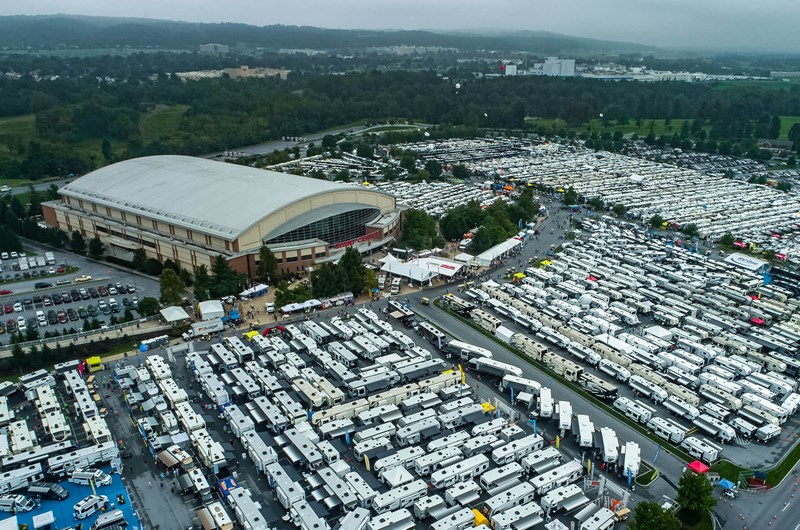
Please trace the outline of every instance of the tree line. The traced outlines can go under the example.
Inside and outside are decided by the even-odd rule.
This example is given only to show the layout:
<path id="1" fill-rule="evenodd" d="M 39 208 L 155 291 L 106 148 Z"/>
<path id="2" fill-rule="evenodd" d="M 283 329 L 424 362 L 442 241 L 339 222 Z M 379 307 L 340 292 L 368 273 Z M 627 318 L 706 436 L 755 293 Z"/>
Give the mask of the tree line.
<path id="1" fill-rule="evenodd" d="M 433 71 L 375 71 L 334 76 L 303 72 L 284 81 L 272 78 L 237 80 L 223 78 L 186 82 L 167 75 L 110 83 L 88 76 L 47 81 L 0 79 L 0 116 L 35 114 L 38 139 L 27 143 L 12 134 L 4 136 L 8 153 L 0 156 L 0 177 L 21 176 L 36 178 L 48 175 L 85 172 L 104 161 L 85 159 L 65 147 L 88 138 L 110 138 L 126 145 L 113 159 L 165 153 L 199 154 L 329 128 L 359 120 L 411 116 L 429 123 L 459 126 L 471 130 L 479 128 L 525 129 L 525 116 L 562 119 L 571 126 L 583 124 L 602 114 L 604 119 L 624 123 L 631 120 L 697 118 L 712 129 L 709 136 L 717 141 L 775 135 L 775 116 L 800 115 L 800 86 L 776 90 L 749 86 L 718 88 L 712 83 L 615 83 L 579 78 L 510 77 L 499 79 L 466 79 L 466 71 L 447 80 Z M 150 137 L 141 134 L 140 118 L 157 105 L 188 105 L 188 110 L 179 120 L 176 131 Z M 452 81 L 464 77 L 458 90 Z"/>

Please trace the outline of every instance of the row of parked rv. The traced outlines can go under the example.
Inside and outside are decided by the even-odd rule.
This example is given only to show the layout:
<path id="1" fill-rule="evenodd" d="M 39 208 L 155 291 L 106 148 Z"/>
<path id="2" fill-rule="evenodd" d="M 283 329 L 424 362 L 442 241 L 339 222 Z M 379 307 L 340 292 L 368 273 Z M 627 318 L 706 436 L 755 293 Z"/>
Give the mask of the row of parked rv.
<path id="1" fill-rule="evenodd" d="M 97 405 L 98 400 L 92 377 L 86 378 L 79 372 L 77 361 L 56 365 L 54 374 L 41 370 L 21 376 L 18 385 L 5 384 L 0 391 L 0 450 L 2 473 L 0 477 L 0 510 L 15 513 L 30 512 L 38 507 L 32 498 L 66 502 L 70 492 L 58 483 L 64 480 L 80 485 L 91 485 L 95 489 L 112 485 L 112 477 L 100 469 L 119 458 L 120 451 L 103 417 L 105 410 Z M 108 510 L 109 498 L 100 490 L 74 503 L 71 513 L 74 521 L 85 520 L 103 511 L 90 526 L 93 530 L 127 523 L 121 510 Z M 9 406 L 10 398 L 20 404 L 19 393 L 36 411 L 36 416 L 15 417 L 14 408 Z"/>
<path id="2" fill-rule="evenodd" d="M 382 178 L 384 171 L 389 165 L 379 160 L 373 160 L 346 153 L 339 158 L 322 155 L 314 155 L 274 165 L 267 168 L 271 170 L 306 175 L 321 173 L 329 180 L 333 180 L 344 171 L 348 172 L 351 178 L 370 181 Z"/>
<path id="3" fill-rule="evenodd" d="M 696 224 L 701 235 L 715 238 L 729 232 L 748 241 L 760 242 L 767 240 L 776 232 L 791 232 L 797 229 L 796 213 L 800 205 L 796 196 L 768 188 L 718 176 L 702 175 L 696 171 L 611 153 L 601 155 L 589 150 L 576 151 L 573 147 L 549 144 L 535 147 L 529 154 L 493 159 L 476 165 L 476 169 L 486 172 L 502 170 L 505 177 L 514 177 L 518 180 L 531 180 L 561 189 L 572 187 L 584 198 L 600 197 L 608 204 L 623 203 L 627 208 L 628 214 L 646 221 L 657 213 L 667 221 L 681 226 Z"/>
<path id="4" fill-rule="evenodd" d="M 734 270 L 732 266 L 657 243 L 594 238 L 591 242 L 568 247 L 545 269 L 528 269 L 520 283 L 500 285 L 492 281 L 466 293 L 472 302 L 449 296 L 450 306 L 550 368 L 602 398 L 614 400 L 614 405 L 635 420 L 645 424 L 673 443 L 682 443 L 696 429 L 725 443 L 752 437 L 765 442 L 775 439 L 800 402 L 796 378 L 800 370 L 800 361 L 794 358 L 800 344 L 800 320 L 796 317 L 797 302 L 780 289 L 764 285 L 760 277 Z M 612 383 L 590 381 L 589 366 L 600 375 L 628 384 L 635 395 L 647 397 L 653 405 L 619 395 Z M 661 405 L 678 419 L 655 421 L 655 405 Z M 662 323 L 635 334 L 632 329 L 642 318 Z M 509 325 L 525 327 L 529 333 L 514 333 Z M 569 354 L 568 359 L 547 349 L 556 348 Z M 681 426 L 679 421 L 692 422 L 690 427 Z"/>
<path id="5" fill-rule="evenodd" d="M 334 528 L 381 530 L 427 525 L 438 530 L 459 530 L 474 526 L 527 529 L 568 511 L 582 530 L 606 529 L 614 525 L 615 513 L 591 503 L 576 483 L 585 468 L 546 444 L 541 436 L 492 412 L 495 407 L 477 398 L 458 372 L 365 307 L 348 319 L 312 320 L 273 329 L 279 333 L 252 336 L 248 342 L 232 336 L 204 351 L 189 352 L 186 357 L 192 388 L 197 388 L 220 411 L 230 433 L 236 438 L 259 473 L 265 474 L 280 506 L 299 529 Z M 140 422 L 157 457 L 182 477 L 198 467 L 215 480 L 224 480 L 232 467 L 223 445 L 211 437 L 202 410 L 188 401 L 188 395 L 172 380 L 169 366 L 159 356 L 148 357 L 147 369 L 121 369 L 117 379 L 149 378 L 155 381 L 166 406 Z M 240 524 L 248 528 L 267 528 L 263 508 L 255 500 L 233 510 Z M 192 482 L 200 485 L 196 492 L 211 513 L 223 518 L 225 506 L 215 502 L 201 474 Z M 191 449 L 159 442 L 158 437 L 185 432 L 191 443 Z M 490 361 L 490 356 L 463 354 L 463 362 Z M 634 471 L 638 470 L 638 447 L 631 446 L 629 459 L 637 457 Z M 611 434 L 606 434 L 611 454 Z"/>
<path id="6" fill-rule="evenodd" d="M 527 152 L 532 144 L 530 140 L 515 138 L 477 138 L 475 139 L 456 139 L 444 141 L 429 141 L 397 145 L 397 148 L 403 151 L 410 150 L 418 154 L 422 161 L 435 160 L 441 163 L 444 167 L 460 164 L 472 166 L 476 163 L 501 157 Z"/>
<path id="7" fill-rule="evenodd" d="M 481 186 L 465 184 L 453 184 L 441 182 L 437 182 L 414 184 L 401 181 L 385 182 L 372 185 L 376 189 L 394 195 L 397 199 L 398 206 L 422 210 L 437 218 L 442 216 L 450 209 L 475 201 L 483 206 L 487 206 L 498 200 L 503 200 L 493 192 Z"/>

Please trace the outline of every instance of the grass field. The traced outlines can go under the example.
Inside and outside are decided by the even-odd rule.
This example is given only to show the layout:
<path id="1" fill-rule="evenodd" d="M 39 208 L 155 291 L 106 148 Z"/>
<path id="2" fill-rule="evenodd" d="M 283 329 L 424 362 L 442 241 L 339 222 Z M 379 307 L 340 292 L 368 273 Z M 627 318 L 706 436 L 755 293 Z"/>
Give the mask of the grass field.
<path id="1" fill-rule="evenodd" d="M 751 80 L 729 81 L 719 81 L 712 84 L 713 88 L 720 90 L 727 90 L 745 88 L 755 88 L 761 90 L 787 90 L 797 86 L 800 84 L 800 80 L 793 80 L 787 81 L 774 79 L 776 80 Z"/>
<path id="2" fill-rule="evenodd" d="M 794 124 L 800 123 L 800 116 L 781 116 L 781 128 L 780 135 L 779 139 L 784 140 L 788 140 L 788 135 L 789 131 Z"/>
<path id="3" fill-rule="evenodd" d="M 142 140 L 144 144 L 175 133 L 178 129 L 184 114 L 189 109 L 188 105 L 163 106 L 163 105 L 141 116 L 139 125 L 142 136 Z"/>
<path id="4" fill-rule="evenodd" d="M 19 139 L 20 145 L 24 146 L 29 142 L 37 138 L 37 133 L 35 125 L 35 117 L 32 113 L 28 115 L 0 118 L 0 153 L 8 153 L 14 155 L 17 153 L 11 151 L 8 146 L 9 138 L 14 137 Z"/>

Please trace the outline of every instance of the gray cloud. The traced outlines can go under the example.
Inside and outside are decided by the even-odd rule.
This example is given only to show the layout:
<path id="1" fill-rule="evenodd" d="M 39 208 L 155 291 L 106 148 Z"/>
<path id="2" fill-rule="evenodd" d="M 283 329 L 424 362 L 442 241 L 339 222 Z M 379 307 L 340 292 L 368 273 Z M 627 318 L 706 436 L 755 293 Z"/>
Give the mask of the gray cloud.
<path id="1" fill-rule="evenodd" d="M 205 22 L 239 22 L 258 25 L 279 24 L 307 25 L 336 28 L 399 29 L 441 29 L 542 30 L 584 37 L 641 43 L 665 47 L 800 52 L 800 43 L 796 37 L 797 27 L 800 22 L 800 2 L 794 0 L 565 0 L 548 2 L 528 0 L 309 0 L 294 1 L 256 0 L 142 0 L 122 3 L 99 0 L 4 0 L 0 4 L 0 15 L 69 13 L 89 15 L 142 17 Z"/>

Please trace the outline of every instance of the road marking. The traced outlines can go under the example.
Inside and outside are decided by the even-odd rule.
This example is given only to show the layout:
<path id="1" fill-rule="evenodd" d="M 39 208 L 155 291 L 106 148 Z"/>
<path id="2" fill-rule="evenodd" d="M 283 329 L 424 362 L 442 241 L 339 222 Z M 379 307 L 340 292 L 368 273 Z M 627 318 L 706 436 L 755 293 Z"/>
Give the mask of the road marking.
<path id="1" fill-rule="evenodd" d="M 788 507 L 791 503 L 789 502 L 787 502 L 782 510 L 783 513 Z M 797 526 L 800 527 L 800 525 Z"/>

